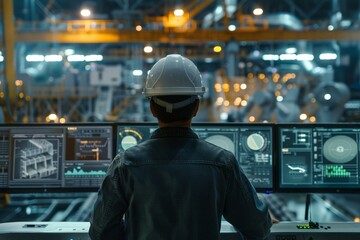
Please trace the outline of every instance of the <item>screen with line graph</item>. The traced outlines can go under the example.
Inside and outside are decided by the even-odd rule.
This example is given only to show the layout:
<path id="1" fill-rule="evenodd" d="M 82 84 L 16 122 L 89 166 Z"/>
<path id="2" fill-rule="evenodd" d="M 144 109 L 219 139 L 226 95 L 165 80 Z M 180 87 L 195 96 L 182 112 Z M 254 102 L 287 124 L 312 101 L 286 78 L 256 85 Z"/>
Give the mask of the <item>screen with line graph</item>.
<path id="1" fill-rule="evenodd" d="M 103 180 L 113 158 L 114 153 L 113 134 L 113 124 L 109 123 L 70 123 L 66 124 L 9 124 L 5 126 L 0 125 L 0 192 L 21 192 L 86 191 L 97 191 Z"/>
<path id="2" fill-rule="evenodd" d="M 359 180 L 360 168 L 359 146 L 360 142 L 360 126 L 357 124 L 293 124 L 289 125 L 283 124 L 278 125 L 279 152 L 279 190 L 285 190 L 296 189 L 296 191 L 303 190 L 306 192 L 326 191 L 333 191 L 335 192 L 360 190 L 360 184 Z"/>
<path id="3" fill-rule="evenodd" d="M 113 157 L 112 136 L 112 126 L 80 126 L 67 126 L 66 129 L 65 139 L 66 143 L 66 150 L 64 168 L 64 181 L 65 187 L 99 187 L 102 181 Z"/>

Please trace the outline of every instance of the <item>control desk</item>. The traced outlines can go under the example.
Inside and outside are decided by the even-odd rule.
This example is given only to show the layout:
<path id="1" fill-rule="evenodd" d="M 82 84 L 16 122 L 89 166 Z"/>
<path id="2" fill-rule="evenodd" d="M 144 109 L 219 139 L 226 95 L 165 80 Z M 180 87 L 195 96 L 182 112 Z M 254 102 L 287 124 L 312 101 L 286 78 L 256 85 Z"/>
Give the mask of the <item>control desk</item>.
<path id="1" fill-rule="evenodd" d="M 30 239 L 45 240 L 51 239 L 54 240 L 89 240 L 88 231 L 90 224 L 87 222 L 10 222 L 0 224 L 0 240 L 26 240 Z M 360 239 L 360 223 L 350 222 L 309 223 L 307 222 L 282 222 L 273 225 L 268 240 L 356 240 Z M 243 239 L 228 222 L 223 221 L 221 228 L 221 240 L 241 240 Z"/>

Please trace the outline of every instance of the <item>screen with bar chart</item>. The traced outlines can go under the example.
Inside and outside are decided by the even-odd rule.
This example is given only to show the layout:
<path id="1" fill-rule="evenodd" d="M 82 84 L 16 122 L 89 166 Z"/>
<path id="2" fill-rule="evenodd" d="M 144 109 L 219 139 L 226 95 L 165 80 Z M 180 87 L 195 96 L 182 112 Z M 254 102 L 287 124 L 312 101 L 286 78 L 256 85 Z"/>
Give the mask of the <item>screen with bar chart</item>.
<path id="1" fill-rule="evenodd" d="M 326 192 L 332 191 L 337 192 L 349 192 L 360 189 L 359 176 L 360 171 L 359 164 L 360 125 L 356 124 L 341 124 L 294 124 L 290 125 L 282 124 L 278 125 L 279 158 L 279 190 L 287 191 Z"/>
<path id="2" fill-rule="evenodd" d="M 6 127 L 0 127 L 0 187 L 7 191 L 13 192 L 32 191 L 38 192 L 45 191 L 60 191 L 73 190 L 94 191 L 99 187 L 113 158 L 113 129 L 112 124 L 51 124 L 47 125 L 41 124 L 26 124 L 22 125 L 10 125 Z"/>

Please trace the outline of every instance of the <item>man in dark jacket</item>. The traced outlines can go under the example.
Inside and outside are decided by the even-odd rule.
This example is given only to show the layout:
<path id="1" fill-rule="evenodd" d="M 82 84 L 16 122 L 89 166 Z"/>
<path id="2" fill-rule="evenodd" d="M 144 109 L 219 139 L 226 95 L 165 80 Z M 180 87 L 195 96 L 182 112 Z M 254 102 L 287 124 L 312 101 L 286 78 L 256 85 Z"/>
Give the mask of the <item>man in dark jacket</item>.
<path id="1" fill-rule="evenodd" d="M 99 191 L 97 200 L 95 204 L 89 234 L 93 240 L 108 239 L 151 240 L 218 240 L 220 236 L 220 231 L 222 216 L 230 223 L 247 239 L 265 239 L 270 232 L 272 221 L 266 205 L 258 198 L 254 188 L 240 168 L 234 155 L 230 152 L 198 138 L 191 128 L 192 119 L 197 113 L 199 106 L 199 99 L 205 92 L 200 73 L 192 61 L 179 55 L 173 54 L 158 61 L 149 72 L 144 92 L 145 97 L 150 98 L 150 106 L 153 116 L 157 118 L 159 127 L 152 135 L 151 139 L 130 148 L 116 156 Z"/>

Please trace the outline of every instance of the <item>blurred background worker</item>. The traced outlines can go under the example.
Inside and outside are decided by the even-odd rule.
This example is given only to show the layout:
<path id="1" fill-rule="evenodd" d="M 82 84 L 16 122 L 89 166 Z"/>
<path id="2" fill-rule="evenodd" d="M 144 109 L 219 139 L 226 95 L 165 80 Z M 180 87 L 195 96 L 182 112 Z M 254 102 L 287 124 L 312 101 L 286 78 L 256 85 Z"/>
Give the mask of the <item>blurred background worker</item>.
<path id="1" fill-rule="evenodd" d="M 153 115 L 158 121 L 159 128 L 153 132 L 151 139 L 128 149 L 115 157 L 102 184 L 93 212 L 89 234 L 93 240 L 102 239 L 121 239 L 138 240 L 143 239 L 190 240 L 194 239 L 205 240 L 218 240 L 220 236 L 221 219 L 223 217 L 248 239 L 264 239 L 269 235 L 272 222 L 267 206 L 258 198 L 254 188 L 238 165 L 237 161 L 232 153 L 219 147 L 198 138 L 191 128 L 192 117 L 196 116 L 199 106 L 200 98 L 205 92 L 200 72 L 192 61 L 179 55 L 173 54 L 159 60 L 149 72 L 144 90 L 144 96 L 150 99 L 150 108 Z"/>

